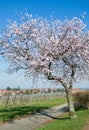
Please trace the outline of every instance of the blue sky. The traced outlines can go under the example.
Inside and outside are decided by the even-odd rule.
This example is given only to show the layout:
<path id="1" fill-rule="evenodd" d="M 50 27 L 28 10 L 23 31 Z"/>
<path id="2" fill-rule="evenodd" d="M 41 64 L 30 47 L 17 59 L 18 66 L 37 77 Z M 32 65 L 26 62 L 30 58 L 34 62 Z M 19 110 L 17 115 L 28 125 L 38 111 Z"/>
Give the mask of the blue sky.
<path id="1" fill-rule="evenodd" d="M 5 26 L 8 24 L 7 19 L 11 19 L 16 20 L 19 22 L 18 20 L 18 16 L 16 15 L 15 10 L 18 10 L 18 12 L 24 12 L 25 8 L 27 9 L 29 13 L 30 13 L 35 17 L 37 15 L 42 17 L 50 19 L 49 18 L 51 14 L 52 14 L 54 18 L 59 18 L 61 20 L 65 18 L 66 16 L 69 20 L 70 19 L 75 16 L 80 17 L 84 13 L 82 12 L 86 12 L 85 19 L 84 18 L 85 23 L 88 23 L 88 28 L 89 26 L 89 0 L 55 0 L 1 0 L 0 3 L 0 30 L 3 29 L 5 29 Z M 12 75 L 7 74 L 4 72 L 7 67 L 7 65 L 4 61 L 0 61 L 0 88 L 6 88 L 8 86 L 12 87 L 16 87 L 20 86 L 22 88 L 30 88 L 32 86 L 32 82 L 31 80 L 27 80 L 22 76 L 20 76 L 20 73 L 12 74 Z M 85 80 L 83 83 L 76 85 L 80 87 L 86 86 L 87 88 L 89 83 L 89 82 L 85 82 Z M 38 86 L 42 86 L 42 84 L 40 82 Z"/>

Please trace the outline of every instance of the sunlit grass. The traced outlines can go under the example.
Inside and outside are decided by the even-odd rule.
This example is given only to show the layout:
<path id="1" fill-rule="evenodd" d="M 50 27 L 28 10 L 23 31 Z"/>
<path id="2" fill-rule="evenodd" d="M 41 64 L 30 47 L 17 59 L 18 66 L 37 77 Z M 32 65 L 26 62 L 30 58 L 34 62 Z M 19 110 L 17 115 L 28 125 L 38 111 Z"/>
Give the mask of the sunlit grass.
<path id="1" fill-rule="evenodd" d="M 47 124 L 42 127 L 37 129 L 38 130 L 82 130 L 82 129 L 88 120 L 89 123 L 89 110 L 79 110 L 75 113 L 77 113 L 78 117 L 77 119 L 69 119 L 69 117 L 68 113 L 62 117 L 58 119 L 54 120 L 51 122 Z"/>
<path id="2" fill-rule="evenodd" d="M 44 109 L 45 109 L 58 105 L 62 104 L 66 102 L 66 99 L 64 98 L 53 98 L 55 99 L 50 99 L 38 101 L 23 102 L 22 103 L 16 104 L 12 106 L 8 106 L 5 110 L 5 108 L 2 107 L 4 106 L 0 106 L 0 122 L 4 122 L 12 120 L 16 118 L 22 117 L 23 116 L 27 116 L 27 115 L 35 113 L 40 111 Z"/>

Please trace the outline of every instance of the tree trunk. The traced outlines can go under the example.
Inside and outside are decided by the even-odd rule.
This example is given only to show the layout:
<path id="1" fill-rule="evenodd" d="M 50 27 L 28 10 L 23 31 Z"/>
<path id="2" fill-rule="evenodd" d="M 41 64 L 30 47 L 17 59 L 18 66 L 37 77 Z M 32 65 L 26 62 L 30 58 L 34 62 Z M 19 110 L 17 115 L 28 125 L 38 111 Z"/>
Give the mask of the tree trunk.
<path id="1" fill-rule="evenodd" d="M 75 112 L 75 110 L 72 99 L 72 90 L 70 89 L 69 88 L 66 92 L 67 99 L 69 110 L 69 115 L 71 119 L 77 118 L 77 116 Z"/>

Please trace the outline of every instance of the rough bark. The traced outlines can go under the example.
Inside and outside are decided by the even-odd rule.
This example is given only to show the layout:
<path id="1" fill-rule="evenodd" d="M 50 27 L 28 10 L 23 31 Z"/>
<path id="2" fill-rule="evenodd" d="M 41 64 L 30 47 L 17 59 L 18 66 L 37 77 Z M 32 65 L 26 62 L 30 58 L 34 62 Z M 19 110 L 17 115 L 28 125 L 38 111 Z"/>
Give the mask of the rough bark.
<path id="1" fill-rule="evenodd" d="M 72 99 L 72 91 L 73 90 L 69 89 L 66 91 L 66 95 L 69 109 L 69 115 L 71 119 L 77 118 L 77 117 L 74 106 Z"/>

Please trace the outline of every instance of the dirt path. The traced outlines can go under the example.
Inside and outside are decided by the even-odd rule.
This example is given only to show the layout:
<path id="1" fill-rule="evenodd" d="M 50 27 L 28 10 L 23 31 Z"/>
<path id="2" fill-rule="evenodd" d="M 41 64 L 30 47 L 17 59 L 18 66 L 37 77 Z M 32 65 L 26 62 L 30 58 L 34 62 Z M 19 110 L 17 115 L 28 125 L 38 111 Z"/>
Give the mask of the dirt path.
<path id="1" fill-rule="evenodd" d="M 89 130 L 89 120 L 85 125 L 83 129 L 81 130 Z"/>
<path id="2" fill-rule="evenodd" d="M 29 115 L 28 117 L 20 119 L 18 119 L 12 122 L 0 125 L 0 130 L 34 130 L 41 125 L 46 123 L 53 119 L 54 119 L 59 116 L 60 116 L 65 112 L 68 110 L 67 104 L 62 104 L 64 105 L 57 106 L 43 111 L 35 114 L 33 115 Z"/>
<path id="3" fill-rule="evenodd" d="M 89 130 L 89 124 L 87 125 L 82 129 L 85 130 Z"/>

